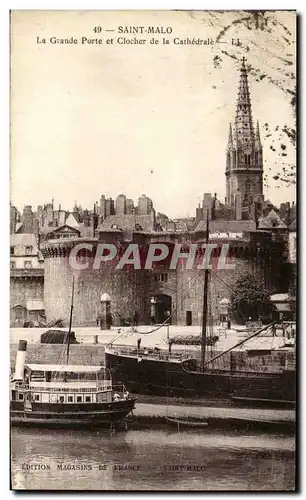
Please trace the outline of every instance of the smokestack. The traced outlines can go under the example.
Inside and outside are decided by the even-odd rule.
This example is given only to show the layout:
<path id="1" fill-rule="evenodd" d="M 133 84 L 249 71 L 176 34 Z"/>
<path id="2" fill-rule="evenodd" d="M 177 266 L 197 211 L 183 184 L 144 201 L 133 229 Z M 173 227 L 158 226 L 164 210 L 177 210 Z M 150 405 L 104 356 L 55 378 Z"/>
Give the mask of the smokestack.
<path id="1" fill-rule="evenodd" d="M 25 340 L 20 340 L 16 358 L 15 370 L 14 379 L 17 380 L 23 380 L 24 370 L 27 346 L 27 341 Z"/>

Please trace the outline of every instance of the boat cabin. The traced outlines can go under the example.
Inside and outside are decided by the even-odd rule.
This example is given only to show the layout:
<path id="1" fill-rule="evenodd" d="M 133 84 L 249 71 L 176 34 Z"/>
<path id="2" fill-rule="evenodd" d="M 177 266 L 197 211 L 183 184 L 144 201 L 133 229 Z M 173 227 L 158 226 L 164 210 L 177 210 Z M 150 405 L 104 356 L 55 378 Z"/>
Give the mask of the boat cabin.
<path id="1" fill-rule="evenodd" d="M 123 389 L 120 394 L 114 390 L 109 370 L 102 366 L 63 365 L 41 364 L 24 364 L 24 376 L 22 381 L 16 381 L 14 389 L 12 392 L 12 399 L 16 401 L 22 401 L 26 392 L 31 395 L 31 402 L 72 404 L 79 403 L 91 403 L 110 402 L 114 400 L 114 395 L 118 398 L 123 398 Z"/>

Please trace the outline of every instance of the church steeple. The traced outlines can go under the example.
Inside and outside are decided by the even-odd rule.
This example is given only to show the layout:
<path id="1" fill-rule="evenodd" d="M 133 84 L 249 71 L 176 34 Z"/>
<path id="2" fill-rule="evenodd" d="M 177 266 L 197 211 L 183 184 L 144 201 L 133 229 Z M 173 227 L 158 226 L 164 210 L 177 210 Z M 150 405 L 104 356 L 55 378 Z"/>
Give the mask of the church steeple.
<path id="1" fill-rule="evenodd" d="M 255 143 L 255 148 L 259 150 L 260 149 L 262 148 L 261 140 L 260 136 L 259 121 L 257 120 L 256 128 Z"/>
<path id="2" fill-rule="evenodd" d="M 230 121 L 229 130 L 228 144 L 227 148 L 229 152 L 230 151 L 233 149 L 233 139 L 232 126 Z"/>
<path id="3" fill-rule="evenodd" d="M 254 199 L 262 195 L 262 178 L 263 172 L 262 147 L 260 137 L 259 124 L 257 121 L 256 132 L 254 129 L 248 78 L 248 71 L 246 65 L 246 59 L 243 57 L 241 66 L 234 122 L 234 128 L 230 123 L 227 151 L 226 166 L 227 204 L 233 207 L 235 206 L 235 199 L 238 192 L 241 197 L 243 205 L 250 205 Z"/>
<path id="4" fill-rule="evenodd" d="M 237 149 L 241 149 L 250 148 L 254 146 L 254 130 L 252 117 L 251 102 L 248 81 L 248 75 L 245 63 L 245 59 L 243 56 L 240 72 L 240 77 L 238 94 L 235 119 L 235 136 Z"/>

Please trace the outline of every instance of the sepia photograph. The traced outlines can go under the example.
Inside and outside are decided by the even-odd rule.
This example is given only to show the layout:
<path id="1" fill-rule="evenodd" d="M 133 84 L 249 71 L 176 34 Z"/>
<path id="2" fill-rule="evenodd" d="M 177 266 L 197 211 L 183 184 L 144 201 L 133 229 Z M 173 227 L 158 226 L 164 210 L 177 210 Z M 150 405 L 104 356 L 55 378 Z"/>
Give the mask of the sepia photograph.
<path id="1" fill-rule="evenodd" d="M 297 381 L 296 358 L 297 219 L 296 150 L 296 93 L 297 13 L 293 10 L 116 10 L 11 10 L 10 15 L 10 481 L 11 491 L 295 492 L 297 488 L 296 430 Z"/>

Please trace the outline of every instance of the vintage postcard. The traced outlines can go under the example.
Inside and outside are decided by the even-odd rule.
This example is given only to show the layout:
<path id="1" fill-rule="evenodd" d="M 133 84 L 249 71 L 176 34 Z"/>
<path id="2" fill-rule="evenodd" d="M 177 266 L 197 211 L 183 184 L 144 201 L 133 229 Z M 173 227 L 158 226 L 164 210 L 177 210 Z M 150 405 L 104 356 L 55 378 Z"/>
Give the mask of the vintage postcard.
<path id="1" fill-rule="evenodd" d="M 10 14 L 11 140 L 10 247 L 10 349 L 11 486 L 12 490 L 161 491 L 290 491 L 296 490 L 295 420 L 296 386 L 296 11 L 17 11 Z"/>

